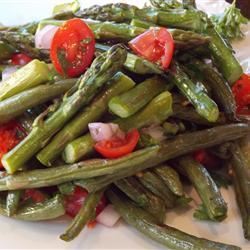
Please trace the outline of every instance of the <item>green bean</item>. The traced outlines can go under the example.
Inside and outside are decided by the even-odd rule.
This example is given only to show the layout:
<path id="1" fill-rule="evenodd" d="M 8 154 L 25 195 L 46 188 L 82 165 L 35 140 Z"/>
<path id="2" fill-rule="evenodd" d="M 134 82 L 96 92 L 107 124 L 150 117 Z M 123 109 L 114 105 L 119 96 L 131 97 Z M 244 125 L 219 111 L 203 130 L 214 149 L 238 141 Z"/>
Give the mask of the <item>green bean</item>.
<path id="1" fill-rule="evenodd" d="M 7 216 L 13 216 L 17 212 L 19 205 L 20 200 L 23 193 L 23 191 L 21 190 L 10 190 L 12 191 L 8 191 L 8 192 L 6 200 L 6 208 Z"/>

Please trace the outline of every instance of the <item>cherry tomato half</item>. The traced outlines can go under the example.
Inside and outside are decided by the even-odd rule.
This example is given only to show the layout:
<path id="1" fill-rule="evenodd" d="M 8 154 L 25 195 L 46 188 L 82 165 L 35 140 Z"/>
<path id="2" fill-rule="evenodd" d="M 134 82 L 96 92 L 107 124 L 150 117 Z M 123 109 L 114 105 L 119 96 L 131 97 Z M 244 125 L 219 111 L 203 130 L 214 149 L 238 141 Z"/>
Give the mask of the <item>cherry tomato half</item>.
<path id="1" fill-rule="evenodd" d="M 78 18 L 74 18 L 65 22 L 57 31 L 54 36 L 52 42 L 50 52 L 50 56 L 53 63 L 56 69 L 59 73 L 67 76 L 72 77 L 78 76 L 83 73 L 93 60 L 95 48 L 95 41 L 93 32 L 90 29 L 85 22 Z"/>
<path id="2" fill-rule="evenodd" d="M 30 62 L 31 60 L 32 62 L 32 58 L 31 58 L 25 54 L 21 53 L 17 53 L 19 54 L 14 54 L 11 59 L 11 64 L 16 65 L 24 65 Z"/>
<path id="3" fill-rule="evenodd" d="M 239 80 L 233 85 L 232 90 L 235 97 L 235 99 L 237 106 L 237 112 L 238 114 L 242 114 L 249 113 L 248 108 L 248 107 L 250 104 L 250 76 L 246 74 L 243 74 Z"/>
<path id="4" fill-rule="evenodd" d="M 130 48 L 137 54 L 152 62 L 157 63 L 159 63 L 164 69 L 168 68 L 172 59 L 174 51 L 174 41 L 171 35 L 166 28 L 160 28 L 156 27 L 158 28 L 152 28 L 143 33 L 132 40 L 129 43 Z"/>
<path id="5" fill-rule="evenodd" d="M 138 142 L 140 136 L 138 130 L 136 129 L 132 129 L 131 131 L 127 133 L 126 138 L 123 140 L 118 138 L 114 138 L 110 140 L 106 140 L 100 141 L 95 144 L 95 150 L 101 154 L 103 156 L 107 158 L 117 158 L 123 156 L 132 152 L 135 148 Z"/>

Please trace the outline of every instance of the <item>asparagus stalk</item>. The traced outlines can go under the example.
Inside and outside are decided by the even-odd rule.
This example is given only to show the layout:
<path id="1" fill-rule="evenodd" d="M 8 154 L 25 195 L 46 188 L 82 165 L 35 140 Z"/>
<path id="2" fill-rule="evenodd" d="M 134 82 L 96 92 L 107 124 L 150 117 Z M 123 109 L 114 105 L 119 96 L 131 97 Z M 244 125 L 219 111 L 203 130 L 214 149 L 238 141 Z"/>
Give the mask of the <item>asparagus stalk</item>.
<path id="1" fill-rule="evenodd" d="M 168 11 L 172 8 L 175 9 L 181 8 L 182 6 L 182 4 L 176 0 L 150 0 L 151 5 L 156 8 L 162 10 Z"/>
<path id="2" fill-rule="evenodd" d="M 201 13 L 194 10 L 188 10 L 180 9 L 174 10 L 162 11 L 158 9 L 146 8 L 140 9 L 135 6 L 130 5 L 122 3 L 115 4 L 108 4 L 101 6 L 95 5 L 89 8 L 84 9 L 75 14 L 77 16 L 83 18 L 90 18 L 96 20 L 104 21 L 125 22 L 130 22 L 133 18 L 137 19 L 141 19 L 147 21 L 163 26 L 185 29 L 200 31 L 202 31 L 204 26 L 203 17 Z"/>
<path id="3" fill-rule="evenodd" d="M 128 176 L 131 176 L 138 172 L 157 165 L 166 161 L 202 148 L 207 148 L 243 137 L 249 133 L 250 129 L 249 125 L 240 123 L 236 124 L 232 124 L 179 135 L 173 139 L 164 141 L 159 145 L 136 151 L 126 156 L 114 160 L 100 159 L 85 161 L 70 165 L 66 165 L 53 168 L 41 169 L 37 169 L 29 171 L 17 173 L 12 175 L 3 176 L 0 180 L 0 191 L 50 186 L 74 180 L 85 179 L 101 176 L 104 182 L 105 175 L 110 178 L 108 183 L 110 183 Z"/>
<path id="4" fill-rule="evenodd" d="M 188 9 L 191 8 L 196 8 L 196 4 L 195 0 L 182 0 L 182 3 L 184 7 Z"/>
<path id="5" fill-rule="evenodd" d="M 219 111 L 217 106 L 215 102 L 207 96 L 207 94 L 203 92 L 200 88 L 195 86 L 195 85 L 182 70 L 178 63 L 174 62 L 173 62 L 171 66 L 170 77 L 170 81 L 172 82 L 177 86 L 184 96 L 186 96 L 189 101 L 193 104 L 198 114 L 199 114 L 210 122 L 216 122 L 219 116 Z"/>
<path id="6" fill-rule="evenodd" d="M 121 45 L 115 45 L 110 50 L 96 58 L 89 69 L 85 73 L 78 81 L 78 88 L 75 92 L 68 96 L 66 96 L 56 111 L 51 114 L 44 122 L 37 124 L 26 138 L 13 149 L 2 157 L 2 162 L 8 173 L 13 173 L 17 170 L 45 145 L 47 144 L 49 138 L 50 138 L 70 119 L 80 108 L 89 103 L 99 89 L 120 69 L 126 58 L 126 51 Z"/>
<path id="7" fill-rule="evenodd" d="M 193 159 L 192 157 L 187 156 L 181 158 L 178 162 L 181 167 L 181 169 L 187 176 L 194 186 L 201 199 L 206 210 L 208 216 L 211 220 L 218 221 L 222 221 L 227 215 L 227 206 L 216 184 L 213 180 L 208 172 L 205 167 L 204 167 Z"/>
<path id="8" fill-rule="evenodd" d="M 19 205 L 19 201 L 20 203 L 21 196 L 23 192 L 22 190 L 11 190 L 13 191 L 8 191 L 8 193 L 6 199 L 6 208 L 7 216 L 13 216 L 17 212 Z"/>
<path id="9" fill-rule="evenodd" d="M 236 105 L 234 97 L 230 87 L 226 81 L 224 80 L 222 76 L 211 67 L 208 65 L 197 59 L 194 59 L 189 62 L 189 66 L 194 67 L 200 71 L 203 76 L 208 83 L 212 90 L 212 93 L 215 99 L 216 103 L 220 105 L 221 108 L 225 113 L 230 120 L 235 120 L 236 112 Z"/>
<path id="10" fill-rule="evenodd" d="M 134 88 L 120 95 L 114 97 L 110 100 L 108 105 L 111 112 L 122 118 L 126 118 L 134 114 L 144 106 L 150 101 L 157 95 L 166 90 L 168 86 L 165 81 L 165 80 L 159 77 L 153 77 L 146 80 L 138 85 Z"/>
<path id="11" fill-rule="evenodd" d="M 45 63 L 35 59 L 15 72 L 9 77 L 1 83 L 0 88 L 0 101 L 1 101 L 12 96 L 32 87 L 34 87 L 43 83 L 49 80 L 48 78 L 49 72 L 48 66 Z"/>
<path id="12" fill-rule="evenodd" d="M 145 108 L 133 115 L 127 118 L 123 119 L 119 119 L 114 121 L 116 123 L 124 130 L 128 131 L 129 129 L 136 128 L 141 128 L 145 126 L 148 126 L 152 124 L 160 124 L 169 117 L 172 113 L 172 98 L 170 93 L 166 91 L 162 93 L 153 99 Z M 74 140 L 67 145 L 64 150 L 63 155 L 64 160 L 68 163 L 72 163 L 76 162 L 83 157 L 87 155 L 92 153 L 93 151 L 94 142 L 89 133 L 85 135 Z"/>
<path id="13" fill-rule="evenodd" d="M 166 207 L 169 208 L 173 208 L 177 199 L 177 196 L 175 196 L 165 183 L 162 180 L 159 176 L 154 173 L 150 171 L 144 171 L 140 176 L 139 174 L 138 179 L 142 184 L 144 186 L 148 189 L 154 194 L 159 197 L 164 201 Z"/>
<path id="14" fill-rule="evenodd" d="M 68 80 L 63 80 L 51 85 L 47 84 L 48 85 L 41 85 L 22 92 L 18 94 L 4 100 L 0 104 L 0 124 L 4 123 L 22 114 L 27 110 L 41 104 L 53 99 L 58 96 L 62 95 L 72 87 L 76 83 L 77 79 L 66 79 Z"/>
<path id="15" fill-rule="evenodd" d="M 164 201 L 162 200 L 158 197 L 153 194 L 143 186 L 141 184 L 135 177 L 128 177 L 123 179 L 122 179 L 115 182 L 115 185 L 132 200 L 137 204 L 137 206 L 141 207 L 151 214 L 161 222 L 164 223 L 166 211 Z M 84 181 L 83 179 L 83 183 L 84 185 Z"/>
<path id="16" fill-rule="evenodd" d="M 161 165 L 159 166 L 154 168 L 153 171 L 154 173 L 158 175 L 173 193 L 178 196 L 183 196 L 183 188 L 182 184 L 180 180 L 179 174 L 171 167 L 166 165 Z"/>
<path id="17" fill-rule="evenodd" d="M 42 50 L 35 48 L 34 41 L 34 36 L 28 33 L 19 32 L 11 31 L 0 31 L 0 40 L 9 45 L 13 47 L 19 51 L 31 57 L 31 58 L 35 58 L 43 60 L 47 62 L 50 61 L 49 55 L 48 51 Z"/>
<path id="18" fill-rule="evenodd" d="M 62 198 L 58 195 L 56 195 L 56 196 L 52 198 L 41 203 L 32 204 L 32 205 L 28 204 L 22 207 L 20 207 L 15 215 L 13 215 L 13 218 L 20 220 L 33 221 L 38 221 L 54 219 L 59 217 L 65 214 L 65 212 Z M 0 202 L 0 214 L 4 216 L 7 216 L 6 205 L 4 202 Z"/>
<path id="19" fill-rule="evenodd" d="M 3 42 L 4 41 L 0 41 L 0 61 L 6 60 L 10 59 L 14 52 L 15 52 L 15 48 L 14 48 L 8 44 Z"/>
<path id="20" fill-rule="evenodd" d="M 60 236 L 61 239 L 65 241 L 71 241 L 79 235 L 79 234 L 87 223 L 92 220 L 95 219 L 96 213 L 95 209 L 99 202 L 102 196 L 103 192 L 102 190 L 95 193 L 89 194 L 85 200 L 80 210 L 76 216 L 68 227 L 65 233 Z"/>
<path id="21" fill-rule="evenodd" d="M 250 189 L 249 160 L 245 152 L 238 143 L 234 143 L 231 148 L 232 158 L 232 162 L 234 186 L 237 200 L 239 209 L 240 209 L 241 214 L 242 218 L 242 224 L 244 232 L 244 235 L 246 239 L 250 239 Z"/>
<path id="22" fill-rule="evenodd" d="M 6 27 L 8 26 L 6 26 L 0 27 L 0 31 L 12 31 L 22 33 L 29 33 L 33 35 L 35 34 L 38 26 L 38 22 L 34 21 L 34 22 L 27 23 L 23 25 L 13 26 Z"/>
<path id="23" fill-rule="evenodd" d="M 179 230 L 160 223 L 151 215 L 142 209 L 135 206 L 125 197 L 115 191 L 109 189 L 107 192 L 107 196 L 114 206 L 115 208 L 121 215 L 126 222 L 134 227 L 139 231 L 144 234 L 148 237 L 165 246 L 171 249 L 177 249 L 181 250 L 186 249 L 190 249 L 204 250 L 202 249 L 213 250 L 217 249 L 220 250 L 236 250 L 241 248 L 235 246 L 219 243 L 205 239 L 196 237 L 183 232 Z"/>
<path id="24" fill-rule="evenodd" d="M 82 134 L 86 131 L 90 122 L 96 121 L 107 111 L 108 107 L 108 103 L 111 98 L 124 92 L 132 88 L 135 84 L 132 79 L 131 79 L 119 71 L 110 81 L 107 85 L 108 85 L 92 102 L 89 107 L 85 108 L 73 119 L 60 131 L 53 137 L 49 144 L 40 151 L 37 155 L 38 160 L 43 164 L 47 166 L 51 166 L 52 162 L 58 157 L 68 143 L 76 138 Z"/>
<path id="25" fill-rule="evenodd" d="M 129 53 L 127 53 L 127 57 L 125 62 L 124 64 L 124 68 L 128 70 L 137 74 L 143 75 L 146 74 L 163 74 L 163 72 L 156 64 L 152 63 L 151 62 L 136 55 Z M 100 44 L 96 44 L 96 49 L 97 49 L 101 51 L 106 51 L 111 47 L 104 45 Z"/>

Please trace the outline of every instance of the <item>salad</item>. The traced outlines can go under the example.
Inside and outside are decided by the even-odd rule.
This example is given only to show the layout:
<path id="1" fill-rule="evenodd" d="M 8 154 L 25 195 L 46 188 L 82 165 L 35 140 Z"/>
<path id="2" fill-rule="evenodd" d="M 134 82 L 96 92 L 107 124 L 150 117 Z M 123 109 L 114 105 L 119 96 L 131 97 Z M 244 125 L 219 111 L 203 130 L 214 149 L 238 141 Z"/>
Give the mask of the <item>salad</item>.
<path id="1" fill-rule="evenodd" d="M 39 21 L 18 26 L 0 27 L 0 70 L 2 80 L 0 84 L 0 156 L 1 162 L 0 191 L 0 214 L 16 219 L 31 221 L 51 220 L 66 214 L 72 218 L 67 229 L 60 237 L 63 241 L 73 241 L 86 226 L 94 229 L 96 222 L 113 227 L 121 217 L 143 234 L 170 249 L 240 249 L 239 247 L 197 237 L 164 224 L 166 212 L 179 207 L 187 208 L 192 198 L 185 191 L 185 186 L 193 186 L 202 202 L 197 208 L 193 216 L 198 220 L 221 222 L 227 217 L 228 207 L 220 191 L 221 186 L 233 185 L 241 213 L 244 237 L 250 240 L 249 213 L 249 176 L 248 171 L 249 151 L 244 139 L 249 133 L 250 76 L 244 73 L 229 44 L 234 39 L 242 39 L 241 24 L 249 22 L 235 6 L 235 0 L 223 15 L 210 17 L 196 8 L 195 1 L 151 0 L 151 5 L 140 8 L 122 3 L 97 6 L 81 9 L 78 1 L 55 6 L 52 17 Z"/>

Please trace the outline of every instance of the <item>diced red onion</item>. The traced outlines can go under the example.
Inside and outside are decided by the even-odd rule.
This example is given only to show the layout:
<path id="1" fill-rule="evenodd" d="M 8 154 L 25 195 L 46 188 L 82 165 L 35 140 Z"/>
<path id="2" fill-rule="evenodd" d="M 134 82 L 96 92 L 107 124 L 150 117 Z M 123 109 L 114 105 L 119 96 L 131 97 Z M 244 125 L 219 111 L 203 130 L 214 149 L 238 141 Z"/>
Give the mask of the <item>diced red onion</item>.
<path id="1" fill-rule="evenodd" d="M 51 25 L 47 25 L 42 29 L 37 31 L 35 35 L 35 47 L 41 49 L 50 49 L 52 40 L 55 34 L 59 27 L 57 26 Z"/>
<path id="2" fill-rule="evenodd" d="M 96 220 L 97 222 L 104 225 L 108 227 L 112 227 L 117 223 L 121 216 L 117 213 L 113 206 L 114 205 L 109 205 L 97 216 Z"/>
<path id="3" fill-rule="evenodd" d="M 7 67 L 3 70 L 2 75 L 2 79 L 3 81 L 7 79 L 10 75 L 17 71 L 18 67 L 19 66 L 8 66 L 10 67 Z"/>
<path id="4" fill-rule="evenodd" d="M 144 128 L 142 129 L 142 133 L 150 135 L 153 139 L 160 141 L 164 140 L 166 137 L 164 135 L 164 130 L 161 126 L 151 125 L 150 127 Z"/>
<path id="5" fill-rule="evenodd" d="M 89 123 L 88 125 L 89 129 L 92 139 L 96 142 L 104 140 L 109 140 L 115 137 L 117 138 L 124 139 L 125 137 L 125 135 L 123 131 L 121 131 L 118 125 L 113 123 L 103 123 L 98 122 L 94 123 Z"/>

